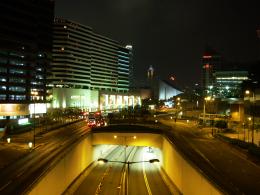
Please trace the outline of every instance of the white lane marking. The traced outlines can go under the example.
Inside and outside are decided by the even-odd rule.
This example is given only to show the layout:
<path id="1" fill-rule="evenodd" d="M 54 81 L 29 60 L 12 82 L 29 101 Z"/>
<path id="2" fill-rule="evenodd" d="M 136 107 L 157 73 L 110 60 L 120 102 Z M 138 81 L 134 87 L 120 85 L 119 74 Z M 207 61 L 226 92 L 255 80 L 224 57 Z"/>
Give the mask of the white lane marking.
<path id="1" fill-rule="evenodd" d="M 12 181 L 13 180 L 9 180 L 8 183 L 7 183 L 3 186 L 0 188 L 0 192 L 1 191 L 9 185 Z"/>
<path id="2" fill-rule="evenodd" d="M 111 164 L 106 170 L 104 174 L 103 174 L 100 182 L 95 192 L 95 195 L 96 195 L 100 194 L 102 190 L 103 182 L 106 176 L 107 177 L 108 176 L 110 171 L 112 167 Z"/>
<path id="3" fill-rule="evenodd" d="M 145 169 L 145 163 L 144 165 L 145 162 L 142 162 L 143 172 L 144 179 L 148 194 L 151 195 L 152 195 L 152 194 L 149 184 L 146 174 Z M 144 161 L 144 155 L 143 157 L 143 161 Z"/>

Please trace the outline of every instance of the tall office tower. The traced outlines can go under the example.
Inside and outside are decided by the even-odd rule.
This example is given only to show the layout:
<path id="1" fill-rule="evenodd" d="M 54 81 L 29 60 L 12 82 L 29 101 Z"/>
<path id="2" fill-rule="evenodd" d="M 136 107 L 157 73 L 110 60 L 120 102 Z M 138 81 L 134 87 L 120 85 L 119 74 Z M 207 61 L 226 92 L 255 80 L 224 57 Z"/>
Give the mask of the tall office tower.
<path id="1" fill-rule="evenodd" d="M 118 55 L 118 48 L 119 44 L 115 41 L 100 35 L 93 32 L 92 34 L 91 45 L 91 80 L 91 89 L 102 90 L 117 91 L 118 89 L 118 61 L 119 63 Z"/>
<path id="2" fill-rule="evenodd" d="M 133 52 L 133 46 L 131 45 L 126 45 L 126 47 L 129 51 L 129 84 L 130 88 L 133 88 L 134 86 L 134 67 Z"/>
<path id="3" fill-rule="evenodd" d="M 259 43 L 260 43 L 260 27 L 259 26 L 257 30 L 256 30 Z M 260 57 L 260 44 L 259 45 L 259 59 Z"/>
<path id="4" fill-rule="evenodd" d="M 44 103 L 46 100 L 46 76 L 48 73 L 51 60 L 52 36 L 52 27 L 54 11 L 54 2 L 50 0 L 40 0 L 36 1 L 30 0 L 23 1 L 19 0 L 0 0 L 0 16 L 1 20 L 0 25 L 0 115 L 2 119 L 12 119 L 22 118 L 29 114 L 29 103 Z"/>
<path id="5" fill-rule="evenodd" d="M 92 29 L 88 27 L 72 22 L 63 19 L 55 18 L 54 22 L 53 33 L 53 54 L 52 71 L 53 73 L 50 78 L 50 81 L 54 87 L 77 88 L 89 89 L 91 84 L 91 52 L 90 48 L 92 47 L 91 38 L 92 40 Z"/>
<path id="6" fill-rule="evenodd" d="M 215 79 L 213 73 L 220 68 L 221 64 L 221 57 L 216 52 L 211 49 L 207 48 L 202 57 L 202 88 L 204 96 L 210 96 L 214 95 L 214 87 Z"/>
<path id="7" fill-rule="evenodd" d="M 238 98 L 242 96 L 243 97 L 242 87 L 242 83 L 249 80 L 249 76 L 248 71 L 236 69 L 231 69 L 229 70 L 219 70 L 215 72 L 214 73 L 215 80 L 214 87 L 215 87 L 214 92 L 215 97 L 220 98 Z"/>
<path id="8" fill-rule="evenodd" d="M 130 80 L 130 66 L 129 66 L 131 58 L 129 54 L 132 51 L 125 47 L 120 47 L 118 51 L 118 90 L 122 92 L 126 92 L 129 90 Z"/>
<path id="9" fill-rule="evenodd" d="M 69 88 L 98 90 L 119 91 L 128 91 L 129 87 L 129 81 L 128 77 L 129 71 L 129 50 L 120 45 L 118 42 L 96 33 L 89 27 L 83 25 L 72 21 L 58 18 L 56 18 L 54 23 L 53 58 L 52 70 L 53 74 L 50 78 L 50 80 L 55 87 L 62 87 Z"/>

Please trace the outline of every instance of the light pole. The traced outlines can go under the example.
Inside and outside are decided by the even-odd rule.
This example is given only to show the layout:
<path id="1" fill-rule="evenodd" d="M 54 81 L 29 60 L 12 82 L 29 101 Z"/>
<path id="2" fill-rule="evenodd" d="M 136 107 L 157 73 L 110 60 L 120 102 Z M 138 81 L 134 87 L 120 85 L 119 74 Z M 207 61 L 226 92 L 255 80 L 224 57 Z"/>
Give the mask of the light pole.
<path id="1" fill-rule="evenodd" d="M 244 139 L 244 143 L 246 139 L 245 136 L 246 138 L 245 126 L 245 122 L 243 122 L 243 127 Z"/>
<path id="2" fill-rule="evenodd" d="M 35 119 L 36 121 L 35 116 L 36 113 L 35 108 L 35 97 L 37 97 L 38 93 L 37 91 L 32 91 L 31 94 L 33 98 L 34 102 L 34 122 L 33 137 L 33 147 L 35 147 Z"/>
<path id="3" fill-rule="evenodd" d="M 124 138 L 124 144 L 122 145 L 126 146 L 124 148 L 125 158 L 125 162 L 127 162 L 127 158 L 126 155 L 127 157 L 126 153 L 127 143 L 126 144 L 127 140 L 127 137 L 129 139 L 130 138 L 135 139 L 138 137 L 134 136 L 120 136 L 114 135 L 114 137 L 113 135 L 114 139 L 120 138 Z"/>
<path id="4" fill-rule="evenodd" d="M 128 188 L 129 174 L 129 161 L 127 161 L 127 155 L 126 153 L 127 145 L 126 141 L 127 143 L 127 137 L 128 139 L 130 138 L 135 139 L 138 137 L 134 136 L 120 136 L 114 135 L 114 139 L 120 138 L 124 138 L 124 155 L 125 153 L 124 160 L 124 164 L 128 165 L 127 166 L 127 170 L 126 175 L 124 182 L 125 180 L 125 190 L 126 194 L 128 194 L 127 192 Z M 111 160 L 110 162 L 112 162 Z M 121 162 L 120 160 L 119 162 Z"/>
<path id="5" fill-rule="evenodd" d="M 205 120 L 206 110 L 206 105 L 207 101 L 211 101 L 210 100 L 214 101 L 213 97 L 212 99 L 211 96 L 208 96 L 204 98 L 204 102 L 203 111 L 203 124 L 205 124 Z"/>
<path id="6" fill-rule="evenodd" d="M 99 158 L 98 161 L 99 162 L 103 164 L 104 163 L 113 162 L 118 163 L 122 163 L 127 165 L 127 182 L 125 182 L 125 194 L 128 195 L 128 182 L 129 178 L 130 164 L 140 163 L 147 162 L 152 163 L 156 163 L 160 162 L 159 159 L 151 159 L 147 161 L 116 161 L 110 160 L 103 158 Z"/>
<path id="7" fill-rule="evenodd" d="M 252 144 L 254 144 L 254 119 L 255 105 L 255 96 L 254 91 L 251 92 L 250 90 L 246 90 L 245 93 L 245 94 L 250 95 L 252 92 L 253 103 L 252 112 L 251 110 L 252 118 Z M 250 102 L 250 99 L 249 100 Z"/>

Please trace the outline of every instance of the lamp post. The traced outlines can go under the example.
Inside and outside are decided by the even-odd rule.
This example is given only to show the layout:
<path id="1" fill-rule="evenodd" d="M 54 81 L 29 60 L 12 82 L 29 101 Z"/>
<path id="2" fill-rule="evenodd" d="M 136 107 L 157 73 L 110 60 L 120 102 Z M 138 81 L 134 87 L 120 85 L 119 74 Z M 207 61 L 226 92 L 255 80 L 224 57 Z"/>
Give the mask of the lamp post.
<path id="1" fill-rule="evenodd" d="M 243 122 L 243 127 L 244 139 L 244 143 L 246 139 L 245 136 L 246 138 L 245 126 L 245 122 Z"/>
<path id="2" fill-rule="evenodd" d="M 37 97 L 38 93 L 37 91 L 32 91 L 31 94 L 33 98 L 34 102 L 34 122 L 33 137 L 33 147 L 35 147 L 35 119 L 36 121 L 35 116 L 36 113 L 35 108 L 35 97 Z"/>
<path id="3" fill-rule="evenodd" d="M 127 176 L 125 178 L 125 192 L 128 192 L 127 191 L 128 187 L 127 189 L 129 178 L 129 161 L 127 161 L 127 153 L 126 155 L 127 151 L 126 153 L 127 145 L 127 139 L 132 138 L 132 139 L 136 139 L 138 137 L 134 136 L 120 136 L 114 135 L 114 139 L 121 138 L 125 139 L 124 140 L 124 147 L 125 145 L 124 150 L 125 157 L 124 155 L 124 161 L 123 163 L 127 165 Z M 112 162 L 111 160 L 110 162 Z M 116 160 L 115 162 L 117 162 Z M 121 162 L 120 160 L 119 162 Z M 125 193 L 127 194 L 129 193 Z"/>
<path id="4" fill-rule="evenodd" d="M 254 144 L 254 119 L 255 105 L 255 96 L 254 91 L 251 92 L 250 90 L 246 90 L 245 93 L 245 94 L 250 95 L 252 92 L 253 103 L 252 112 L 251 110 L 252 118 L 252 144 Z M 249 100 L 250 102 L 250 99 Z"/>
<path id="5" fill-rule="evenodd" d="M 215 100 L 210 97 L 212 96 L 208 96 L 204 98 L 204 102 L 203 111 L 203 124 L 205 124 L 205 120 L 206 110 L 206 102 L 212 100 L 213 101 Z"/>
<path id="6" fill-rule="evenodd" d="M 99 158 L 98 161 L 99 162 L 103 164 L 104 163 L 113 162 L 118 163 L 122 163 L 127 165 L 127 182 L 125 182 L 125 194 L 128 195 L 128 182 L 129 178 L 130 164 L 140 163 L 147 162 L 152 163 L 156 163 L 160 162 L 159 159 L 151 159 L 147 161 L 116 161 L 110 160 L 103 158 Z"/>
<path id="7" fill-rule="evenodd" d="M 130 138 L 135 139 L 138 137 L 134 136 L 120 136 L 114 135 L 114 137 L 113 135 L 114 139 L 120 138 L 124 138 L 124 147 L 125 145 L 124 149 L 125 157 L 125 162 L 127 162 L 126 151 L 127 146 L 126 141 L 127 143 L 127 137 L 129 139 Z"/>

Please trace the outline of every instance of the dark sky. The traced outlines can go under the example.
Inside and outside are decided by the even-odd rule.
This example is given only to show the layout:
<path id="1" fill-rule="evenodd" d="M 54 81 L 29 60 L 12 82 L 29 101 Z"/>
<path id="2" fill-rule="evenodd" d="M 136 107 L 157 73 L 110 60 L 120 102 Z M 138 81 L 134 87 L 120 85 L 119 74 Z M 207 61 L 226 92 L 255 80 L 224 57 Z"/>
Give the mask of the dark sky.
<path id="1" fill-rule="evenodd" d="M 253 61 L 259 59 L 260 49 L 259 47 L 260 43 L 257 39 L 256 32 L 257 27 L 260 27 L 260 6 L 256 0 L 250 1 L 220 0 L 192 0 L 188 1 L 182 0 L 72 0 L 56 0 L 56 11 L 55 15 L 61 17 L 75 21 L 91 27 L 98 33 L 118 41 L 123 44 L 131 44 L 134 46 L 135 64 L 135 74 L 138 80 L 146 78 L 146 71 L 151 64 L 154 68 L 157 75 L 164 79 L 173 74 L 176 78 L 176 83 L 182 86 L 187 85 L 191 86 L 196 82 L 200 82 L 201 74 L 201 59 L 205 46 L 208 44 L 216 50 L 226 59 L 230 61 L 241 62 Z"/>

